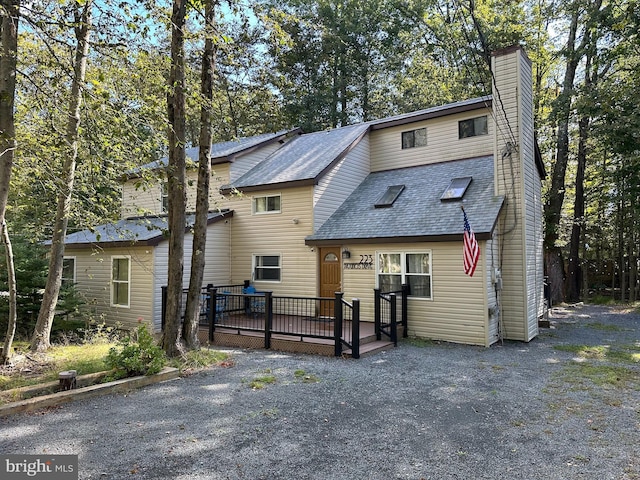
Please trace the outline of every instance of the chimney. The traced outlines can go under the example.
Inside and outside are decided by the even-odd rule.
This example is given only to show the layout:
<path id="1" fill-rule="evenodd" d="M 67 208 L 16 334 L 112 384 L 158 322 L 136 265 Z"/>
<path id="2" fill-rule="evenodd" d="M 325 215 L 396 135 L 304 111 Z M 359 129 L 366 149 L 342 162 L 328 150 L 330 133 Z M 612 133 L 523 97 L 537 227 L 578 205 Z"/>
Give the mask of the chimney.
<path id="1" fill-rule="evenodd" d="M 525 341 L 529 341 L 538 334 L 538 319 L 543 309 L 543 272 L 541 174 L 536 164 L 533 113 L 533 94 L 531 62 L 521 46 L 513 46 L 492 53 L 492 64 L 493 116 L 495 123 L 494 165 L 496 194 L 506 198 L 499 222 L 497 241 L 501 244 L 500 267 L 502 272 L 501 311 L 504 338 Z"/>

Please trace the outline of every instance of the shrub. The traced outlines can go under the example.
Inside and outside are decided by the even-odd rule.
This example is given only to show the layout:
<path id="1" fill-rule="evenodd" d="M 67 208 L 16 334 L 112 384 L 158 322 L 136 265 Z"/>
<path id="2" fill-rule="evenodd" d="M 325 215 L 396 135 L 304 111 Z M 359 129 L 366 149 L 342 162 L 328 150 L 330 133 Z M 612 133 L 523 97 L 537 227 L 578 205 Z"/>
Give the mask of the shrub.
<path id="1" fill-rule="evenodd" d="M 141 375 L 151 375 L 159 372 L 165 366 L 165 356 L 163 351 L 155 342 L 152 335 L 148 331 L 145 325 L 140 325 L 137 330 L 135 341 L 130 334 L 118 342 L 118 346 L 110 348 L 106 362 L 109 367 L 115 370 L 114 375 L 115 378 L 122 378 Z"/>

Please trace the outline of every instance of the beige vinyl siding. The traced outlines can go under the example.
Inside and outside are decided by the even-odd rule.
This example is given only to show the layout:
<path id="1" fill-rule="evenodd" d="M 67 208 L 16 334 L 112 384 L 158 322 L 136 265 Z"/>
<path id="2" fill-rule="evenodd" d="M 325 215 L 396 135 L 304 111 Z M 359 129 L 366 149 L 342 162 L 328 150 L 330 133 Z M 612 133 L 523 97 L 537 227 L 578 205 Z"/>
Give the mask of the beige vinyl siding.
<path id="1" fill-rule="evenodd" d="M 230 284 L 230 261 L 229 256 L 230 224 L 228 220 L 215 223 L 209 226 L 207 230 L 207 241 L 205 251 L 205 266 L 202 287 L 210 284 L 219 285 Z M 167 285 L 168 265 L 168 242 L 164 241 L 154 248 L 154 268 L 153 277 L 154 281 L 153 322 L 156 331 L 160 331 L 161 327 L 162 301 L 162 287 Z M 185 251 L 183 277 L 183 288 L 188 289 L 191 265 L 193 235 L 189 233 L 185 235 Z"/>
<path id="2" fill-rule="evenodd" d="M 209 190 L 209 210 L 227 208 L 226 198 L 219 193 L 220 187 L 229 183 L 229 175 L 230 163 L 223 163 L 212 166 Z M 194 212 L 196 206 L 198 172 L 195 170 L 189 170 L 186 177 L 187 185 L 187 212 Z"/>
<path id="3" fill-rule="evenodd" d="M 139 179 L 130 179 L 123 184 L 122 205 L 121 214 L 123 218 L 147 214 L 156 215 L 163 214 L 161 196 L 161 181 L 142 187 Z M 221 186 L 229 183 L 229 163 L 213 165 L 211 174 L 210 189 L 210 211 L 219 208 L 226 208 L 226 199 L 218 192 Z M 197 191 L 197 170 L 189 169 L 186 174 L 187 190 L 187 212 L 195 211 Z"/>
<path id="4" fill-rule="evenodd" d="M 502 305 L 502 325 L 504 338 L 515 340 L 528 341 L 537 334 L 537 318 L 532 318 L 531 313 L 536 307 L 530 307 L 530 301 L 535 302 L 535 297 L 529 299 L 530 281 L 527 270 L 528 264 L 527 236 L 531 233 L 526 226 L 527 216 L 525 194 L 530 195 L 525 190 L 525 184 L 530 181 L 531 171 L 524 161 L 533 163 L 532 151 L 532 139 L 523 138 L 521 132 L 522 113 L 520 109 L 522 100 L 531 101 L 530 98 L 520 98 L 519 93 L 528 83 L 522 79 L 522 73 L 529 74 L 521 70 L 521 62 L 526 62 L 520 49 L 494 58 L 494 72 L 500 96 L 497 102 L 494 98 L 494 114 L 499 124 L 495 140 L 496 184 L 497 193 L 506 196 L 506 206 L 501 215 L 500 224 L 502 233 L 501 262 L 503 289 L 501 293 Z M 523 126 L 529 130 L 532 125 Z M 515 143 L 515 148 L 508 148 Z"/>
<path id="5" fill-rule="evenodd" d="M 430 251 L 432 256 L 432 299 L 408 298 L 408 332 L 410 336 L 479 345 L 489 345 L 488 335 L 486 246 L 484 241 L 480 241 L 481 259 L 473 277 L 465 276 L 462 265 L 462 238 L 459 242 L 418 243 L 400 244 L 378 244 L 349 246 L 352 260 L 357 262 L 361 255 L 371 255 L 375 258 L 377 252 L 421 252 Z M 373 321 L 373 290 L 376 284 L 375 262 L 371 270 L 343 270 L 343 281 L 345 297 L 349 302 L 354 298 L 361 298 L 361 317 L 363 321 Z"/>
<path id="6" fill-rule="evenodd" d="M 248 193 L 231 199 L 229 204 L 234 211 L 231 246 L 232 283 L 240 283 L 252 277 L 252 255 L 281 255 L 281 282 L 256 281 L 255 285 L 258 290 L 269 290 L 281 295 L 317 296 L 317 250 L 305 245 L 304 239 L 313 232 L 313 216 L 312 212 L 313 186 L 306 186 Z M 277 195 L 281 195 L 281 212 L 257 215 L 252 215 L 252 200 L 254 196 Z"/>
<path id="7" fill-rule="evenodd" d="M 493 154 L 493 128 L 490 109 L 482 108 L 475 111 L 452 115 L 441 118 L 424 121 L 372 131 L 370 135 L 371 167 L 372 172 L 427 164 Z M 488 135 L 483 135 L 461 139 L 458 138 L 458 121 L 477 117 L 483 115 L 488 115 Z M 427 146 L 402 149 L 401 138 L 402 132 L 425 127 L 427 130 Z"/>
<path id="8" fill-rule="evenodd" d="M 230 179 L 229 183 L 235 182 L 239 178 L 265 159 L 274 152 L 280 148 L 283 144 L 276 142 L 261 147 L 249 153 L 236 157 L 231 165 L 230 172 Z"/>
<path id="9" fill-rule="evenodd" d="M 323 177 L 315 188 L 313 201 L 314 211 L 314 231 L 318 229 L 337 209 L 355 189 L 369 174 L 369 139 L 366 135 L 353 150 L 334 168 Z"/>
<path id="10" fill-rule="evenodd" d="M 130 179 L 123 184 L 122 189 L 122 200 L 121 217 L 124 218 L 136 216 L 140 216 L 146 214 L 157 215 L 162 213 L 161 190 L 161 182 L 156 182 L 149 184 L 143 184 L 141 179 Z"/>
<path id="11" fill-rule="evenodd" d="M 524 191 L 525 239 L 527 288 L 526 295 L 528 302 L 527 308 L 528 340 L 534 338 L 538 333 L 538 320 L 543 313 L 544 305 L 543 298 L 544 294 L 543 283 L 544 270 L 543 265 L 543 249 L 541 179 L 535 164 L 535 147 L 533 111 L 533 93 L 531 84 L 523 80 L 532 76 L 531 64 L 521 54 L 518 65 L 520 70 L 519 78 L 523 79 L 518 90 L 520 97 L 520 142 L 524 176 Z"/>
<path id="12" fill-rule="evenodd" d="M 126 248 L 95 250 L 66 248 L 66 255 L 76 257 L 76 280 L 78 290 L 88 299 L 88 303 L 82 307 L 83 311 L 90 313 L 92 319 L 98 322 L 103 321 L 109 325 L 118 325 L 128 329 L 136 328 L 140 320 L 151 325 L 153 313 L 152 299 L 153 281 L 153 255 L 151 247 L 132 247 Z M 111 307 L 111 261 L 113 256 L 130 256 L 131 267 L 130 288 L 130 307 Z"/>

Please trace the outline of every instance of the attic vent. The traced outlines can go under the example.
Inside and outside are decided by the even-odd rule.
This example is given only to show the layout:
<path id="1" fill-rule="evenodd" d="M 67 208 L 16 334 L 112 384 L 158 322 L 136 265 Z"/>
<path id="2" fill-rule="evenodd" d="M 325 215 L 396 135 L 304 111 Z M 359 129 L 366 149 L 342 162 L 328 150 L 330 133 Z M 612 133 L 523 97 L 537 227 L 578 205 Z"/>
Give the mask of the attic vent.
<path id="1" fill-rule="evenodd" d="M 406 185 L 396 185 L 394 186 L 389 186 L 386 191 L 378 200 L 375 204 L 375 208 L 386 208 L 391 207 L 396 200 L 404 189 Z"/>
<path id="2" fill-rule="evenodd" d="M 441 197 L 441 201 L 461 199 L 464 195 L 468 187 L 472 180 L 472 177 L 461 177 L 452 179 L 448 187 L 445 191 Z"/>

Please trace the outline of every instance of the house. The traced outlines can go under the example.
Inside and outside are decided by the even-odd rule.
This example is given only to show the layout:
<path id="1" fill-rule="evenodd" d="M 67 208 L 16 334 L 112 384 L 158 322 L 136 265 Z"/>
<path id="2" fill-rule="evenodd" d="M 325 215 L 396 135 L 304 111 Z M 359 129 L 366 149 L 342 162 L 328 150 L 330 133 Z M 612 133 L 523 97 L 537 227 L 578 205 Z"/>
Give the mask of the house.
<path id="1" fill-rule="evenodd" d="M 212 202 L 220 209 L 211 214 L 206 253 L 205 284 L 234 284 L 250 278 L 259 290 L 271 290 L 275 295 L 328 296 L 341 290 L 347 298 L 361 298 L 362 320 L 373 320 L 373 289 L 410 285 L 408 334 L 420 337 L 489 346 L 501 338 L 528 342 L 538 334 L 538 319 L 543 311 L 542 215 L 541 184 L 545 174 L 534 140 L 531 64 L 522 48 L 516 47 L 494 52 L 492 60 L 494 82 L 492 95 L 323 132 L 305 134 L 292 130 L 212 146 Z M 132 327 L 140 317 L 160 329 L 160 288 L 166 281 L 167 242 L 163 235 L 163 180 L 147 190 L 136 188 L 145 170 L 163 168 L 161 163 L 129 174 L 123 185 L 123 219 L 117 224 L 67 236 L 66 256 L 75 269 L 74 281 L 91 301 L 91 307 L 97 315 Z M 474 276 L 465 275 L 462 265 L 463 207 L 481 249 Z M 186 235 L 185 286 L 188 277 L 191 239 Z M 188 196 L 189 209 L 194 208 L 195 186 Z M 197 159 L 197 149 L 187 154 Z"/>

